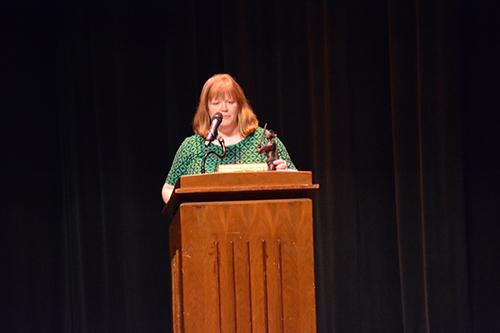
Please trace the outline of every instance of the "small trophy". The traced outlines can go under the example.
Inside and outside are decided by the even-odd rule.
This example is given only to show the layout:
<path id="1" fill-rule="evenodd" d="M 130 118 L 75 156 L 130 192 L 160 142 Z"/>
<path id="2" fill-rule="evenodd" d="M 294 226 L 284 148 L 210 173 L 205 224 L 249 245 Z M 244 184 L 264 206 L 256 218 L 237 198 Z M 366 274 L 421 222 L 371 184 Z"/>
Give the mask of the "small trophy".
<path id="1" fill-rule="evenodd" d="M 262 137 L 260 142 L 258 146 L 258 153 L 260 154 L 265 153 L 266 155 L 265 160 L 267 164 L 269 170 L 276 170 L 276 167 L 273 162 L 278 159 L 277 146 L 275 141 L 276 135 L 273 130 L 266 130 L 267 122 L 264 127 L 263 137 Z M 262 146 L 261 145 L 263 138 L 267 138 L 267 142 Z"/>

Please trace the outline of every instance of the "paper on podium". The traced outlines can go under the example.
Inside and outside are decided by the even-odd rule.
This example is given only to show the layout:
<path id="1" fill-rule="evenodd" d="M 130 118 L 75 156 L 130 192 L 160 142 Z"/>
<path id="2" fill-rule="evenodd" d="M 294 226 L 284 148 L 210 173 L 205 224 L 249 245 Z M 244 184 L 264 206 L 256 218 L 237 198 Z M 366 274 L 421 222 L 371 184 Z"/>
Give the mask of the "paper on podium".
<path id="1" fill-rule="evenodd" d="M 248 172 L 255 171 L 267 171 L 269 166 L 265 163 L 251 163 L 249 164 L 222 164 L 218 166 L 217 171 L 218 172 L 241 172 L 250 171 Z"/>

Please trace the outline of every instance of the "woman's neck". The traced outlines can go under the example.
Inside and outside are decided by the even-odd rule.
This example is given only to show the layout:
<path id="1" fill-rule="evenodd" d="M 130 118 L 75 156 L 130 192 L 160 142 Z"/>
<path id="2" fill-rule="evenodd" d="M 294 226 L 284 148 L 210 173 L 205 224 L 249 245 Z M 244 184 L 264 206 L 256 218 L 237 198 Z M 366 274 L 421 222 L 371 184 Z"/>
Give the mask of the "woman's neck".
<path id="1" fill-rule="evenodd" d="M 237 143 L 241 141 L 243 138 L 240 133 L 238 127 L 235 128 L 229 131 L 219 128 L 218 132 L 219 136 L 223 138 L 225 143 L 225 145 L 232 145 Z M 218 141 L 214 141 L 215 145 L 220 143 Z"/>

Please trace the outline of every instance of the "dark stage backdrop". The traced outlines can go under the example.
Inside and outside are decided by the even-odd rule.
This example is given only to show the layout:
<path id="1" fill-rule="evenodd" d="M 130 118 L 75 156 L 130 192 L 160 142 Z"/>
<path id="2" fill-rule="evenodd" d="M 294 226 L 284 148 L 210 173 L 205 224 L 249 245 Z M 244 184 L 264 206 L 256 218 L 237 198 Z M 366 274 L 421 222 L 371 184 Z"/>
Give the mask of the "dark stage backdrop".
<path id="1" fill-rule="evenodd" d="M 2 179 L 0 332 L 168 332 L 171 327 L 168 261 L 168 221 L 162 218 L 160 190 L 178 145 L 191 133 L 191 121 L 202 84 L 213 73 L 230 72 L 244 88 L 262 123 L 268 122 L 285 143 L 299 169 L 314 171 L 314 180 L 322 186 L 315 204 L 317 315 L 319 332 L 500 332 L 500 237 L 498 138 L 498 94 L 500 67 L 499 10 L 494 1 L 374 0 L 285 1 L 269 0 L 217 1 L 68 1 L 60 0 L 15 2 L 6 0 L 0 12 L 2 77 L 1 150 Z"/>

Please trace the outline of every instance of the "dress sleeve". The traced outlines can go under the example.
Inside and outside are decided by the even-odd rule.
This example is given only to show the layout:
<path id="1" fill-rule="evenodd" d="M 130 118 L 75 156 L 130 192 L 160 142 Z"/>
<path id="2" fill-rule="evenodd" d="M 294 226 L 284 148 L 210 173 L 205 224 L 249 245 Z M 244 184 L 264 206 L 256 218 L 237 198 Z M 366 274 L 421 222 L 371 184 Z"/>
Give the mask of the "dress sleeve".
<path id="1" fill-rule="evenodd" d="M 290 157 L 288 152 L 285 146 L 281 140 L 277 137 L 276 136 L 275 142 L 276 140 L 278 154 L 278 158 L 282 159 L 282 160 L 286 161 L 288 168 L 291 169 L 296 170 L 296 168 Z"/>
<path id="2" fill-rule="evenodd" d="M 194 155 L 192 138 L 190 137 L 185 139 L 178 149 L 175 155 L 172 165 L 165 182 L 173 186 L 175 186 L 176 183 L 181 176 L 187 174 L 187 169 L 189 164 L 192 160 Z"/>

